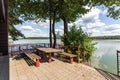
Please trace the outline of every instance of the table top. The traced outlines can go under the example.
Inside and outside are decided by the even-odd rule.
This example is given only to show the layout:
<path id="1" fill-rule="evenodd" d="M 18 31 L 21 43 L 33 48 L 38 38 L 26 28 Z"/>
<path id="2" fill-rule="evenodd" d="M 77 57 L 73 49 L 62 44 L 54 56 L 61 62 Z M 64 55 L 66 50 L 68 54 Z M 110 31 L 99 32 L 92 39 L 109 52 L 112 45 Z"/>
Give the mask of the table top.
<path id="1" fill-rule="evenodd" d="M 52 53 L 57 52 L 61 52 L 61 50 L 60 49 L 50 48 L 37 48 L 37 50 L 42 51 L 46 53 Z"/>

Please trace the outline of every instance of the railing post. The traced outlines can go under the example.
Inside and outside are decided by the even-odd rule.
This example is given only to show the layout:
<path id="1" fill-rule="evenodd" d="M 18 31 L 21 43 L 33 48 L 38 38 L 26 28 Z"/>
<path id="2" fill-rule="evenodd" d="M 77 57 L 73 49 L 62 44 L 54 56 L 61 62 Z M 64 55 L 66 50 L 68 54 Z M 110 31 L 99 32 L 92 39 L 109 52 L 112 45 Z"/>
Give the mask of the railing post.
<path id="1" fill-rule="evenodd" d="M 44 42 L 44 47 L 46 47 L 45 44 Z"/>
<path id="2" fill-rule="evenodd" d="M 119 68 L 120 70 L 119 66 L 120 64 L 119 59 L 120 55 L 119 57 L 120 51 L 117 50 L 117 75 L 120 76 L 120 72 Z"/>
<path id="3" fill-rule="evenodd" d="M 77 57 L 78 59 L 78 63 L 80 63 L 80 46 L 78 46 L 78 53 Z"/>
<path id="4" fill-rule="evenodd" d="M 21 47 L 19 43 L 19 53 L 21 53 Z"/>

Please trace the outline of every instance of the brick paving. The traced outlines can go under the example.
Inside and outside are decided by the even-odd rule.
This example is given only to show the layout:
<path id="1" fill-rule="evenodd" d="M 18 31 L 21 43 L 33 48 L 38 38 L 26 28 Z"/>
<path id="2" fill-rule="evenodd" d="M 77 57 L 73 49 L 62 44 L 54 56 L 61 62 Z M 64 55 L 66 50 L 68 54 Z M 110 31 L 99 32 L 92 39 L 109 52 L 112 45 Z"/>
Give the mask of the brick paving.
<path id="1" fill-rule="evenodd" d="M 22 58 L 18 60 L 10 58 L 9 60 L 10 64 L 10 80 L 105 80 L 107 79 L 103 76 L 93 68 L 82 64 L 76 64 L 78 63 L 69 64 L 71 63 L 61 61 L 57 59 L 53 58 L 54 61 L 52 63 L 44 62 L 40 64 L 40 67 L 30 66 L 26 63 L 26 61 Z"/>

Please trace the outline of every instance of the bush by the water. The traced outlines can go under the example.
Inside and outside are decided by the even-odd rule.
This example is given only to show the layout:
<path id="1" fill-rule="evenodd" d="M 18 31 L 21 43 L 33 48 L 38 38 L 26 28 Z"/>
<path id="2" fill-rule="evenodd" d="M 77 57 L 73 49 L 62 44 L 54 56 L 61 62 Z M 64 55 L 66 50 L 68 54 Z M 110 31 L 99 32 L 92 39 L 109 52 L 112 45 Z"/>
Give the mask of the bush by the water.
<path id="1" fill-rule="evenodd" d="M 95 52 L 96 47 L 95 49 L 94 45 L 97 44 L 92 41 L 94 39 L 90 38 L 90 34 L 87 33 L 83 31 L 81 27 L 78 27 L 72 26 L 69 31 L 68 34 L 63 35 L 61 38 L 62 42 L 66 45 L 68 46 L 64 46 L 64 49 L 68 49 L 66 50 L 70 52 L 68 53 L 74 54 L 78 54 L 76 46 L 80 46 L 80 56 L 79 56 L 82 61 L 88 61 L 90 58 L 93 52 L 94 50 Z"/>

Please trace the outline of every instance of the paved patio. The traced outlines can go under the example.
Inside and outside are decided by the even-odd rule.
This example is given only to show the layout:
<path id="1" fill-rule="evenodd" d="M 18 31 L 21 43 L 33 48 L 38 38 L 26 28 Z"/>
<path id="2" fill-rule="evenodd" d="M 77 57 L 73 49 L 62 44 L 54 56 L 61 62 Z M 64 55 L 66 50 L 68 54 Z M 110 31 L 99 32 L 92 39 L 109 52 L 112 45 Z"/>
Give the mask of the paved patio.
<path id="1" fill-rule="evenodd" d="M 87 66 L 82 64 L 76 64 L 78 63 L 69 64 L 71 63 L 61 61 L 57 59 L 53 58 L 54 61 L 51 63 L 45 62 L 41 63 L 40 67 L 30 66 L 29 66 L 23 58 L 17 60 L 17 59 L 12 60 L 12 58 L 10 58 L 10 70 L 9 68 L 10 72 L 10 80 L 106 80 L 106 78 L 105 78 L 98 72 L 93 68 Z"/>

